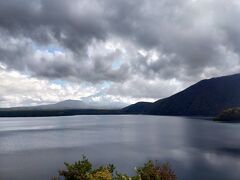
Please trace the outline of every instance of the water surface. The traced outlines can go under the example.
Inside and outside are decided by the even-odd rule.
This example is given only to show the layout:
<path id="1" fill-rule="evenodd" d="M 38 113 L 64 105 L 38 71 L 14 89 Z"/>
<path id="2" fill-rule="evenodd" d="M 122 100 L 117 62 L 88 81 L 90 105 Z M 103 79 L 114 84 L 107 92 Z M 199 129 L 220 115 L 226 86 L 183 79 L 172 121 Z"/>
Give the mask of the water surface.
<path id="1" fill-rule="evenodd" d="M 96 165 L 112 163 L 117 166 L 119 171 L 132 174 L 134 173 L 133 167 L 141 165 L 148 159 L 157 160 L 161 162 L 169 161 L 175 171 L 179 180 L 240 180 L 240 124 L 235 124 L 217 123 L 201 118 L 170 117 L 164 116 L 120 115 L 116 116 L 112 115 L 103 116 L 85 116 L 30 118 L 0 118 L 0 179 L 14 180 L 31 179 L 39 180 L 48 179 L 57 174 L 58 169 L 63 167 L 63 161 L 73 162 L 79 159 L 83 153 Z"/>

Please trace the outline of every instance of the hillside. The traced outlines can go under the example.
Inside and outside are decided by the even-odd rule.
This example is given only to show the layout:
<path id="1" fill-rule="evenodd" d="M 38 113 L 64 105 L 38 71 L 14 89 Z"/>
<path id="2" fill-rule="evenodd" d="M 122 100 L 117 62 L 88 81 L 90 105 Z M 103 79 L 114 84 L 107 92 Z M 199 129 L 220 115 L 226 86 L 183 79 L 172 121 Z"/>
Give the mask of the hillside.
<path id="1" fill-rule="evenodd" d="M 240 107 L 236 107 L 238 108 L 230 108 L 223 111 L 214 119 L 218 121 L 231 122 L 240 122 Z"/>
<path id="2" fill-rule="evenodd" d="M 145 104 L 139 108 L 139 104 L 131 105 L 123 109 L 124 112 L 132 114 L 142 114 L 165 115 L 184 115 L 189 116 L 193 115 L 206 116 L 214 116 L 216 115 L 225 109 L 240 106 L 240 74 L 236 74 L 234 75 L 226 76 L 209 79 L 203 80 L 176 94 L 164 99 L 159 100 L 153 103 Z"/>

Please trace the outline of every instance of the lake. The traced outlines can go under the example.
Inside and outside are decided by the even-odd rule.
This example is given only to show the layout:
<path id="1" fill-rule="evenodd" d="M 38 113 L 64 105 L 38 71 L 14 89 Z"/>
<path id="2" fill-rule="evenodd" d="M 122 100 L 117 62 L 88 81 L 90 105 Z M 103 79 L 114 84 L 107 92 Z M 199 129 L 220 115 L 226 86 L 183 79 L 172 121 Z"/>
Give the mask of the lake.
<path id="1" fill-rule="evenodd" d="M 240 124 L 231 124 L 214 122 L 205 118 L 193 118 L 161 116 L 123 115 L 111 115 L 91 116 L 84 115 L 80 116 L 58 117 L 12 118 L 0 118 L 0 179 L 8 180 L 49 179 L 57 173 L 59 169 L 64 167 L 64 161 L 73 162 L 80 159 L 84 153 L 95 165 L 114 163 L 119 171 L 131 174 L 134 174 L 134 167 L 141 165 L 149 159 L 161 162 L 169 162 L 176 173 L 179 180 L 240 180 Z"/>

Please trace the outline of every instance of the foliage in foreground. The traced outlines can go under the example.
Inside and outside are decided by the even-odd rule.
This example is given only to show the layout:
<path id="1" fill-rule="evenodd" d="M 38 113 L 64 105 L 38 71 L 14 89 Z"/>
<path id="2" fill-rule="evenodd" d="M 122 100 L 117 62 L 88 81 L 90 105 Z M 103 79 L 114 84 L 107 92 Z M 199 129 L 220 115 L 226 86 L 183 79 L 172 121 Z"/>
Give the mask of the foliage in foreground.
<path id="1" fill-rule="evenodd" d="M 93 169 L 91 164 L 85 156 L 82 156 L 84 157 L 80 160 L 72 164 L 66 163 L 65 162 L 66 169 L 64 170 L 60 170 L 59 173 L 59 177 L 55 177 L 52 179 L 58 179 L 63 176 L 65 180 L 175 180 L 177 179 L 174 171 L 173 171 L 168 163 L 166 163 L 159 165 L 155 164 L 151 161 L 149 161 L 142 167 L 136 168 L 136 175 L 134 176 L 128 176 L 114 171 L 115 169 L 114 165 L 99 166 L 101 167 L 94 169 Z"/>

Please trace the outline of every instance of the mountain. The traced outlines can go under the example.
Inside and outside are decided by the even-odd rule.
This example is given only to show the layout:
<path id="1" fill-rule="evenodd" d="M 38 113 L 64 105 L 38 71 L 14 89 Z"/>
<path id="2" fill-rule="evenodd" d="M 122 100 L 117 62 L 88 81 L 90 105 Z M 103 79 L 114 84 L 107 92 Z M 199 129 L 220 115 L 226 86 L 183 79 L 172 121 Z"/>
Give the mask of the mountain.
<path id="1" fill-rule="evenodd" d="M 78 109 L 118 109 L 114 107 L 117 106 L 114 104 L 113 106 L 111 103 L 102 105 L 99 103 L 88 103 L 83 101 L 77 100 L 66 100 L 54 104 L 50 104 L 34 106 L 20 107 L 4 108 L 0 108 L 0 111 L 18 111 L 23 110 L 21 111 L 29 110 L 27 111 L 34 110 L 61 110 Z"/>
<path id="2" fill-rule="evenodd" d="M 22 107 L 2 108 L 0 108 L 0 117 L 33 117 L 54 116 L 61 116 L 80 115 L 94 115 L 121 114 L 121 110 L 120 109 L 116 109 L 114 105 L 108 104 L 102 105 L 99 103 L 89 103 L 81 101 L 75 100 L 64 100 L 66 101 L 59 102 L 55 104 L 42 105 L 38 106 Z M 112 108 L 105 109 L 106 105 Z"/>
<path id="3" fill-rule="evenodd" d="M 34 106 L 20 107 L 4 108 L 0 108 L 0 110 L 10 110 L 8 111 L 15 110 L 54 110 L 71 109 L 88 109 L 97 108 L 95 107 L 90 105 L 82 101 L 76 100 L 67 100 L 52 104 L 42 105 Z"/>
<path id="4" fill-rule="evenodd" d="M 148 114 L 153 104 L 154 103 L 146 102 L 139 102 L 134 104 L 133 104 L 126 107 L 122 109 L 122 113 L 123 112 L 127 114 Z"/>
<path id="5" fill-rule="evenodd" d="M 48 105 L 47 107 L 49 107 L 49 106 L 55 109 L 120 109 L 125 106 L 127 105 L 122 103 L 106 102 L 91 102 L 75 100 L 65 100 L 52 105 Z"/>
<path id="6" fill-rule="evenodd" d="M 240 107 L 240 74 L 231 75 L 203 80 L 178 93 L 171 96 L 167 98 L 161 99 L 153 103 L 140 102 L 133 105 L 128 106 L 122 109 L 123 112 L 133 114 L 142 114 L 165 115 L 180 115 L 189 116 L 193 115 L 206 116 L 214 116 L 216 115 L 225 109 L 233 107 Z"/>
<path id="7" fill-rule="evenodd" d="M 62 101 L 52 105 L 45 105 L 45 107 L 52 109 L 89 109 L 98 108 L 94 106 L 86 103 L 82 101 L 78 100 L 64 100 L 66 101 Z"/>

